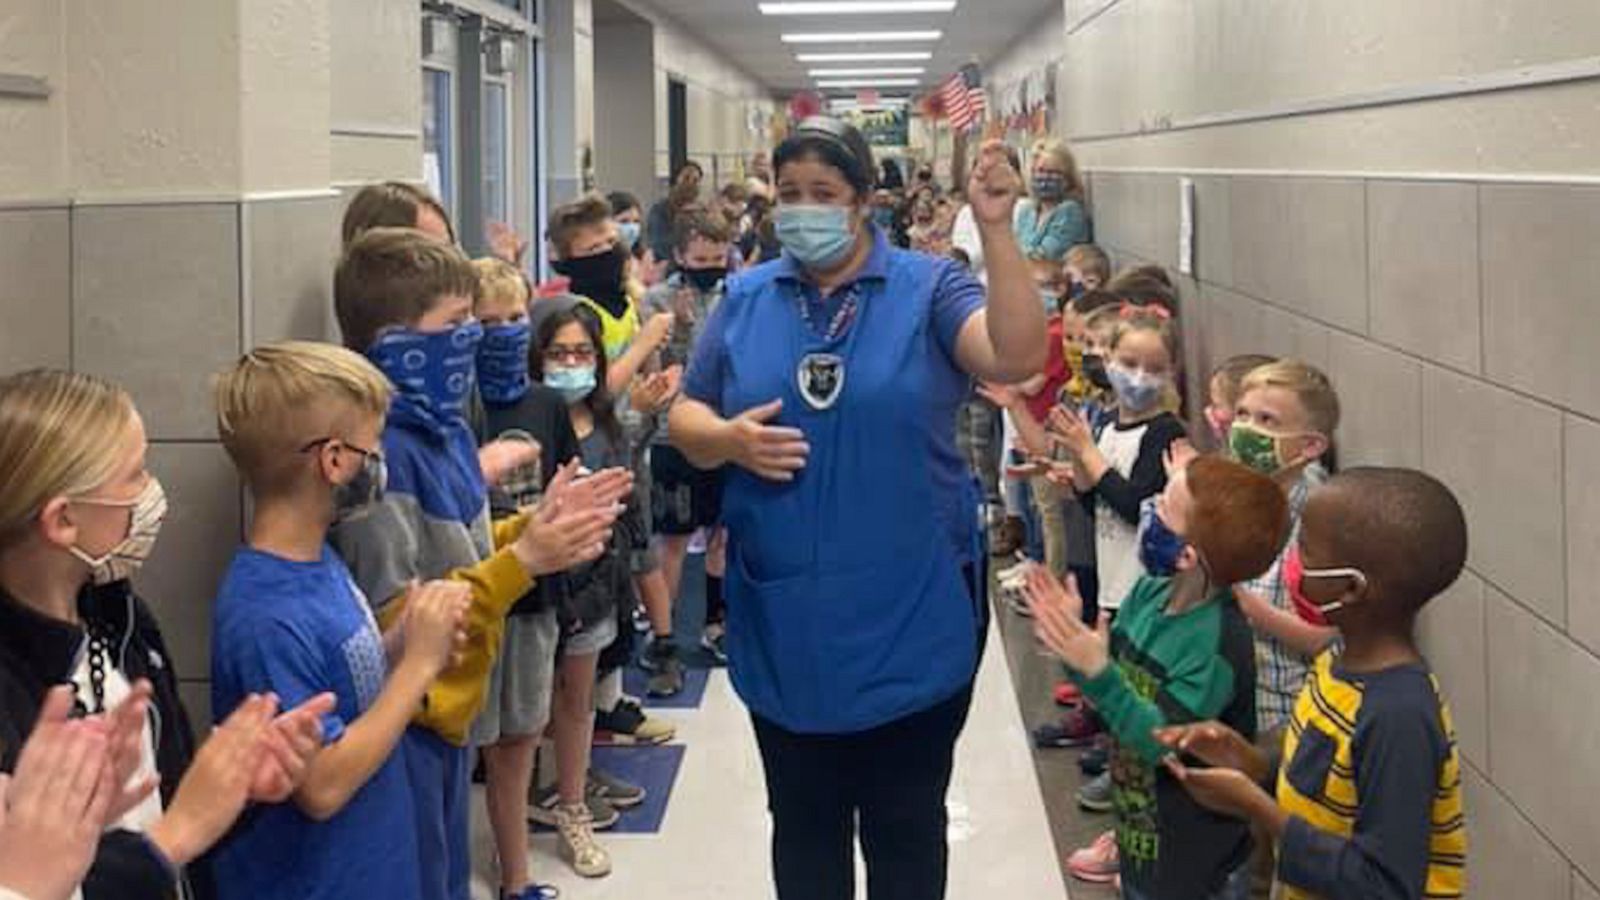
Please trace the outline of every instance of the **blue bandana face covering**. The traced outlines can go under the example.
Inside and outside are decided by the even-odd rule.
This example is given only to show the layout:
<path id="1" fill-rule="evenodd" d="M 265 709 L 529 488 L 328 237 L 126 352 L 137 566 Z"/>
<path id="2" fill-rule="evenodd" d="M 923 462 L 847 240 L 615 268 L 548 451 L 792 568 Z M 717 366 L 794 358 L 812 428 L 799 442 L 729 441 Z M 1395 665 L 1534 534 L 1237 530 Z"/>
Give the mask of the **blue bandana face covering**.
<path id="1" fill-rule="evenodd" d="M 805 267 L 825 269 L 842 261 L 850 251 L 855 241 L 855 233 L 851 230 L 849 219 L 851 211 L 849 207 L 819 204 L 784 204 L 777 208 L 775 224 L 776 235 L 783 248 Z"/>
<path id="2" fill-rule="evenodd" d="M 404 393 L 424 402 L 431 412 L 442 418 L 458 418 L 464 415 L 466 399 L 472 387 L 477 347 L 483 338 L 484 328 L 475 320 L 469 320 L 451 331 L 424 333 L 406 329 L 393 330 L 381 336 L 367 352 L 368 357 Z"/>
<path id="3" fill-rule="evenodd" d="M 1152 575 L 1160 577 L 1170 577 L 1176 574 L 1179 559 L 1187 543 L 1184 538 L 1172 531 L 1156 512 L 1155 497 L 1145 502 L 1141 510 L 1141 523 L 1139 535 L 1139 556 L 1141 564 Z"/>
<path id="4" fill-rule="evenodd" d="M 486 402 L 504 405 L 515 403 L 527 393 L 529 382 L 529 368 L 528 351 L 533 337 L 529 321 L 524 319 L 520 321 L 484 326 L 482 340 L 477 350 L 476 370 L 480 394 Z"/>

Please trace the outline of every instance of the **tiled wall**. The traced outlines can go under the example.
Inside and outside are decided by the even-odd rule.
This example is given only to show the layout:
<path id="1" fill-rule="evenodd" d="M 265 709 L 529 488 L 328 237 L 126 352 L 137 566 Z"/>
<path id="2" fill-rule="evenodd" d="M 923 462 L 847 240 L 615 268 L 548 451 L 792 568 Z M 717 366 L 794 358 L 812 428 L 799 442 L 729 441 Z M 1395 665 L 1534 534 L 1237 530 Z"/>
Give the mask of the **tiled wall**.
<path id="1" fill-rule="evenodd" d="M 151 435 L 150 466 L 169 492 L 170 513 L 152 559 L 137 581 L 140 592 L 155 609 L 185 686 L 185 698 L 198 727 L 209 720 L 208 694 L 210 607 L 220 575 L 240 537 L 242 498 L 232 465 L 216 440 L 209 379 L 250 346 L 288 338 L 331 339 L 331 288 L 341 199 L 331 196 L 230 202 L 0 209 L 0 374 L 38 366 L 65 367 L 105 376 L 125 386 L 133 395 Z"/>
<path id="2" fill-rule="evenodd" d="M 1562 900 L 1600 899 L 1600 756 L 1600 408 L 1600 189 L 1567 185 L 1486 184 L 1300 177 L 1202 176 L 1195 178 L 1195 278 L 1183 278 L 1183 311 L 1192 397 L 1213 363 L 1239 351 L 1298 356 L 1328 370 L 1346 408 L 1339 438 L 1341 464 L 1416 465 L 1446 480 L 1463 500 L 1471 531 L 1469 570 L 1452 590 L 1428 607 L 1421 622 L 1423 644 L 1452 702 L 1466 767 L 1472 898 Z M 1096 238 L 1122 262 L 1151 259 L 1177 271 L 1180 193 L 1178 175 L 1095 172 L 1091 176 Z"/>

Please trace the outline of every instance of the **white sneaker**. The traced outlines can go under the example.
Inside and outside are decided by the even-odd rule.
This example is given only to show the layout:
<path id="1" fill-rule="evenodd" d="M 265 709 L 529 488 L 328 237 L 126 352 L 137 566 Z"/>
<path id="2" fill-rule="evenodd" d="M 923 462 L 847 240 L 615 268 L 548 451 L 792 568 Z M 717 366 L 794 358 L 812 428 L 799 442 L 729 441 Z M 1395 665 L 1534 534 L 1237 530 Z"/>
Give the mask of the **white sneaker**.
<path id="1" fill-rule="evenodd" d="M 709 542 L 709 536 L 707 530 L 702 528 L 697 530 L 690 540 L 687 552 L 693 555 L 703 555 L 707 550 Z"/>
<path id="2" fill-rule="evenodd" d="M 612 864 L 609 855 L 599 844 L 594 835 L 591 816 L 587 808 L 582 804 L 573 806 L 562 806 L 557 808 L 558 849 L 562 859 L 569 863 L 576 874 L 586 878 L 598 878 L 611 874 Z"/>

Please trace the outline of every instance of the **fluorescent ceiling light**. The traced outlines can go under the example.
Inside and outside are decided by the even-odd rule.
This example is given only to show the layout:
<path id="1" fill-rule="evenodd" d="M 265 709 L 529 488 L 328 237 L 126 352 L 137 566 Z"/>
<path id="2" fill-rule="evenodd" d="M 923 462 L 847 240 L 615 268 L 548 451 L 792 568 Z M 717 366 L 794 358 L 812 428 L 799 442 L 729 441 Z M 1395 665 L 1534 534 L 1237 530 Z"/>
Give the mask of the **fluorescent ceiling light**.
<path id="1" fill-rule="evenodd" d="M 931 60 L 933 55 L 931 51 L 906 51 L 902 52 L 823 53 L 801 53 L 796 56 L 797 61 L 804 63 L 892 62 L 907 62 Z"/>
<path id="2" fill-rule="evenodd" d="M 909 87 L 920 85 L 920 80 L 915 78 L 877 78 L 873 79 L 823 80 L 816 83 L 821 88 Z"/>
<path id="3" fill-rule="evenodd" d="M 949 12 L 957 5 L 956 0 L 842 0 L 842 2 L 765 2 L 758 5 L 763 15 L 863 14 L 926 13 Z"/>
<path id="4" fill-rule="evenodd" d="M 815 69 L 809 70 L 808 75 L 814 78 L 871 76 L 891 76 L 920 75 L 925 74 L 926 69 L 922 67 L 879 67 L 875 68 L 853 68 Z"/>
<path id="5" fill-rule="evenodd" d="M 942 36 L 942 32 L 938 30 L 918 31 L 845 32 L 841 33 L 790 33 L 781 35 L 782 42 L 787 43 L 813 44 L 820 43 L 860 43 L 883 42 L 889 43 L 931 41 L 938 41 Z"/>

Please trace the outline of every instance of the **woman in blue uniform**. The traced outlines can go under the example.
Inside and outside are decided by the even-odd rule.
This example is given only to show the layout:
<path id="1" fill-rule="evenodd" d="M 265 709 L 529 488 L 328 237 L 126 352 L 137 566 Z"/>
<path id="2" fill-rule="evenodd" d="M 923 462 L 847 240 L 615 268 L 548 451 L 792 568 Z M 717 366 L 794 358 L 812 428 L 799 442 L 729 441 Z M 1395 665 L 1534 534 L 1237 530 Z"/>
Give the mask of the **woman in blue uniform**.
<path id="1" fill-rule="evenodd" d="M 858 822 L 872 900 L 935 900 L 944 896 L 947 857 L 945 803 L 955 742 L 964 724 L 986 622 L 974 485 L 955 447 L 955 418 L 974 378 L 1015 383 L 1042 369 L 1046 353 L 1043 308 L 1010 226 L 1022 183 L 997 141 L 986 144 L 973 170 L 968 193 L 984 242 L 989 294 L 953 261 L 893 249 L 870 217 L 874 162 L 862 135 L 842 121 L 808 119 L 776 150 L 777 230 L 784 256 L 734 279 L 696 347 L 681 400 L 670 413 L 672 440 L 703 469 L 729 465 L 722 510 L 729 535 L 727 595 L 730 667 L 734 685 L 752 712 L 774 820 L 773 863 L 779 900 L 831 900 L 853 896 L 853 846 Z"/>

